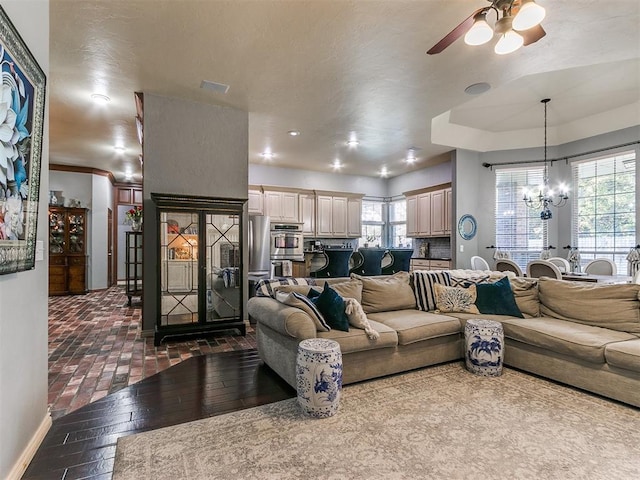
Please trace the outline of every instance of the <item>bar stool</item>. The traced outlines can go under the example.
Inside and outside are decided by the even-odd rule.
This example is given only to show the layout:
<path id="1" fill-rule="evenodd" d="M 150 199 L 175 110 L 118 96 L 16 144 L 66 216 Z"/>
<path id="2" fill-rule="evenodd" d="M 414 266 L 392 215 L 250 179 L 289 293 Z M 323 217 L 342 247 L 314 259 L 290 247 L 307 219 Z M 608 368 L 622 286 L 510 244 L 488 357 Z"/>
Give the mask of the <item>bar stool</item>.
<path id="1" fill-rule="evenodd" d="M 325 255 L 326 261 L 325 265 L 319 269 L 313 272 L 310 272 L 310 276 L 316 278 L 324 278 L 345 277 L 349 277 L 349 261 L 353 252 L 351 249 L 341 248 L 336 249 L 325 249 L 323 253 Z"/>
<path id="2" fill-rule="evenodd" d="M 398 272 L 403 271 L 409 272 L 410 268 L 410 260 L 413 254 L 413 249 L 389 249 L 388 251 L 392 259 L 390 264 L 382 268 L 382 274 L 385 275 L 394 274 Z"/>
<path id="3" fill-rule="evenodd" d="M 359 248 L 356 253 L 360 258 L 359 263 L 349 270 L 350 273 L 354 273 L 365 276 L 370 276 L 381 275 L 382 271 L 382 259 L 387 249 L 379 248 Z"/>

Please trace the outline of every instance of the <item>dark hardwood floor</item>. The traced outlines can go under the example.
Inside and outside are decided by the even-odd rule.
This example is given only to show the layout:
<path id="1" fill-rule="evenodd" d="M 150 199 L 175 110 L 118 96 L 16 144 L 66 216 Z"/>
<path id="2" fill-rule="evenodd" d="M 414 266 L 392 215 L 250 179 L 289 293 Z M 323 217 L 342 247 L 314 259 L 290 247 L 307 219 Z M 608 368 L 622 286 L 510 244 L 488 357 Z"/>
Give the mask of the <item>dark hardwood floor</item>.
<path id="1" fill-rule="evenodd" d="M 22 479 L 70 480 L 75 479 L 110 479 L 113 468 L 116 442 L 119 437 L 226 413 L 294 397 L 295 391 L 261 362 L 255 350 L 219 353 L 190 358 L 170 368 L 107 396 L 55 420 Z"/>

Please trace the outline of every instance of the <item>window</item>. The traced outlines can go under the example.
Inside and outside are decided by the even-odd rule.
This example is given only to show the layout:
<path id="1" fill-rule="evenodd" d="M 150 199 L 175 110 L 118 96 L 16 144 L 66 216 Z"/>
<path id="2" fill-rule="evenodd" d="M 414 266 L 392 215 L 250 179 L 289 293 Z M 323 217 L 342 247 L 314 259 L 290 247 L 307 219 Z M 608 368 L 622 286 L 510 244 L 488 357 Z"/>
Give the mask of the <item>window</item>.
<path id="1" fill-rule="evenodd" d="M 619 272 L 626 272 L 626 256 L 635 243 L 636 206 L 635 201 L 636 175 L 636 152 L 627 152 L 617 155 L 573 163 L 572 168 L 574 199 L 572 205 L 572 244 L 578 247 L 581 254 L 582 266 L 597 257 L 608 258 L 616 263 Z"/>
<path id="2" fill-rule="evenodd" d="M 412 239 L 406 237 L 406 199 L 402 199 L 389 202 L 389 239 L 388 246 L 393 247 L 412 247 Z"/>
<path id="3" fill-rule="evenodd" d="M 359 246 L 364 246 L 365 243 L 371 247 L 384 245 L 383 238 L 384 217 L 383 212 L 383 208 L 385 204 L 383 201 L 362 200 L 362 236 L 359 240 Z"/>
<path id="4" fill-rule="evenodd" d="M 495 239 L 495 246 L 510 253 L 511 258 L 524 270 L 529 261 L 540 258 L 540 254 L 543 248 L 548 245 L 547 234 L 547 222 L 542 220 L 538 211 L 528 208 L 522 198 L 523 188 L 532 189 L 539 187 L 543 182 L 544 168 L 540 167 L 533 167 L 496 170 Z"/>

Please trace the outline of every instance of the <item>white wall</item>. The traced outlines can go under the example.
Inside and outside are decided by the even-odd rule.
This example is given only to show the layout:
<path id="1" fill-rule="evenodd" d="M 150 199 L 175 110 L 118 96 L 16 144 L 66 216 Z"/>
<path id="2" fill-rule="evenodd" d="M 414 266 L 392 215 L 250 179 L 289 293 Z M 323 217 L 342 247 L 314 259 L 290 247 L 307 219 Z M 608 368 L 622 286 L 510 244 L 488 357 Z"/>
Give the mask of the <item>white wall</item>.
<path id="1" fill-rule="evenodd" d="M 452 182 L 453 175 L 452 172 L 452 161 L 447 161 L 437 165 L 401 175 L 387 180 L 387 196 L 391 197 L 401 195 L 405 192 Z"/>
<path id="2" fill-rule="evenodd" d="M 91 248 L 89 261 L 88 282 L 88 288 L 91 290 L 103 289 L 108 287 L 108 256 L 107 252 L 108 244 L 108 209 L 113 207 L 113 187 L 108 177 L 101 175 L 91 175 L 92 181 L 92 205 L 90 213 Z"/>
<path id="3" fill-rule="evenodd" d="M 82 207 L 88 208 L 92 208 L 92 175 L 84 173 L 58 171 L 54 170 L 48 172 L 49 176 L 49 190 L 54 191 L 62 191 L 64 199 L 65 206 L 69 206 L 69 202 L 72 198 L 80 200 Z"/>
<path id="4" fill-rule="evenodd" d="M 385 197 L 387 192 L 386 179 L 381 178 L 349 175 L 327 172 L 319 172 L 253 164 L 249 164 L 249 185 L 264 185 L 305 189 L 312 190 L 322 190 L 342 192 L 361 193 L 370 196 Z"/>
<path id="5" fill-rule="evenodd" d="M 44 261 L 37 261 L 34 270 L 0 276 L 0 368 L 0 478 L 7 478 L 41 425 L 46 427 L 39 432 L 45 432 L 49 417 L 47 410 L 47 321 L 48 255 L 45 248 Z M 2 1 L 3 7 L 47 76 L 49 72 L 49 0 Z M 37 240 L 47 245 L 47 212 L 49 183 L 47 174 L 49 161 L 48 118 L 45 114 L 41 171 L 40 194 L 37 234 Z"/>
<path id="6" fill-rule="evenodd" d="M 157 296 L 155 279 L 157 274 L 157 240 L 150 232 L 156 231 L 155 207 L 151 199 L 151 193 L 179 194 L 241 199 L 246 199 L 248 194 L 248 113 L 236 109 L 192 102 L 187 100 L 164 97 L 144 92 L 144 177 L 143 181 L 144 203 L 144 225 L 143 312 L 143 327 L 145 331 L 153 330 L 156 322 L 157 310 Z M 243 237 L 245 273 L 244 302 L 247 295 L 246 272 L 248 261 L 246 230 Z M 176 128 L 176 119 L 179 119 L 180 128 Z"/>

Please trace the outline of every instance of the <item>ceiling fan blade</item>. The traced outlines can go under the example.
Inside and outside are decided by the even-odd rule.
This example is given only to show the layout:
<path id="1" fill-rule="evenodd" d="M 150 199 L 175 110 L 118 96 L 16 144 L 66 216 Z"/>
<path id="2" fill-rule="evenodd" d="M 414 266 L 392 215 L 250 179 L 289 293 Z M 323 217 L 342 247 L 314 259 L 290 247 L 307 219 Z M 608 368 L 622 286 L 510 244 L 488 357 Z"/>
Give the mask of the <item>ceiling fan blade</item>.
<path id="1" fill-rule="evenodd" d="M 457 26 L 428 51 L 427 54 L 432 55 L 437 54 L 441 52 L 459 38 L 464 35 L 470 30 L 474 23 L 474 17 L 479 13 L 488 9 L 490 7 L 484 7 L 477 10 Z"/>
<path id="2" fill-rule="evenodd" d="M 536 42 L 542 38 L 547 34 L 541 25 L 537 25 L 529 29 L 522 31 L 517 32 L 524 37 L 524 41 L 523 45 L 526 46 Z"/>

